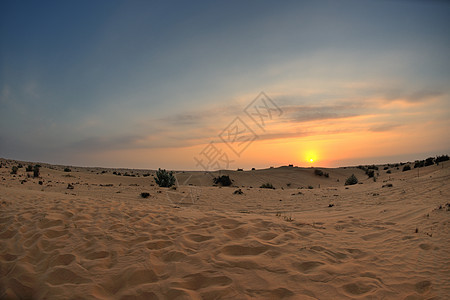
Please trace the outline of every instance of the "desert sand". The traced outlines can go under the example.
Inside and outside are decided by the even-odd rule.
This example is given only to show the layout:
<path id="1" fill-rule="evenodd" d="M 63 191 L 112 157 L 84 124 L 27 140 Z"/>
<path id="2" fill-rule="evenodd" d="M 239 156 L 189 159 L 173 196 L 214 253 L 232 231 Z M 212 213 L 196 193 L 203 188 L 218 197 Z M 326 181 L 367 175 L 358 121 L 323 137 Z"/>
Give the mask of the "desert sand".
<path id="1" fill-rule="evenodd" d="M 177 189 L 157 187 L 152 176 L 156 171 L 71 167 L 71 172 L 64 172 L 65 166 L 42 164 L 39 178 L 28 178 L 25 168 L 29 163 L 1 159 L 0 178 L 0 299 L 450 299 L 450 211 L 447 204 L 450 200 L 450 162 L 404 172 L 391 165 L 389 174 L 380 166 L 376 183 L 358 168 L 320 169 L 329 173 L 329 178 L 315 175 L 314 168 L 283 167 L 251 171 L 220 171 L 234 180 L 232 187 L 212 186 L 211 174 L 203 172 L 177 172 Z M 345 179 L 354 172 L 362 184 L 344 186 Z M 10 174 L 11 167 L 20 163 L 24 165 L 15 175 Z M 265 182 L 271 182 L 276 189 L 259 188 Z M 141 198 L 141 192 L 149 192 L 149 198 Z M 234 194 L 240 188 L 243 194 Z"/>

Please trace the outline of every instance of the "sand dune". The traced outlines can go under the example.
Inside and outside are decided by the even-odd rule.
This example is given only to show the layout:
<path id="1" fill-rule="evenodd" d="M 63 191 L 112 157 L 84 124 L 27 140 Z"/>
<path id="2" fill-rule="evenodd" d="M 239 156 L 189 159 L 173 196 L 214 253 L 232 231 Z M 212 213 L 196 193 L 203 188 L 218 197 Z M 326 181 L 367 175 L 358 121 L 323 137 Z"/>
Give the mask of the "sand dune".
<path id="1" fill-rule="evenodd" d="M 450 211 L 446 205 L 450 198 L 450 169 L 445 165 L 421 168 L 419 178 L 416 171 L 402 172 L 393 168 L 390 175 L 380 168 L 377 182 L 367 178 L 361 170 L 353 168 L 329 169 L 330 178 L 315 176 L 312 169 L 291 168 L 287 167 L 244 172 L 222 171 L 233 179 L 235 187 L 213 187 L 209 175 L 202 172 L 177 172 L 179 185 L 175 190 L 156 187 L 151 176 L 143 177 L 149 171 L 127 170 L 140 177 L 112 175 L 113 170 L 89 168 L 72 168 L 72 172 L 64 172 L 61 166 L 42 165 L 40 178 L 27 178 L 25 169 L 19 169 L 18 175 L 8 174 L 15 162 L 2 160 L 4 166 L 0 171 L 0 299 L 352 299 L 447 299 L 450 294 Z M 345 188 L 343 181 L 354 172 L 364 183 Z M 272 182 L 277 189 L 271 190 L 258 188 L 263 182 Z M 144 199 L 140 197 L 140 192 L 149 192 L 151 197 Z M 238 187 L 244 192 L 240 195 L 233 193 Z M 67 190 L 69 182 L 75 188 Z M 393 187 L 382 187 L 390 182 Z"/>

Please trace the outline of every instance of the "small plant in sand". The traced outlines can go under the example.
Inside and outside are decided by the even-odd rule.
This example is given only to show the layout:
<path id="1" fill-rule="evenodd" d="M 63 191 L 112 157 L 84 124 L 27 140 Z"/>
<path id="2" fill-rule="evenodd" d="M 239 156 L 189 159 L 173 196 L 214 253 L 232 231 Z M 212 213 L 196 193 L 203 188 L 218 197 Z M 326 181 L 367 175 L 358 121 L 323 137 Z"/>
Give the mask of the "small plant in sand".
<path id="1" fill-rule="evenodd" d="M 240 189 L 236 190 L 232 193 L 235 194 L 243 194 L 243 191 Z"/>
<path id="2" fill-rule="evenodd" d="M 65 169 L 64 167 L 64 172 L 71 172 L 71 169 L 67 167 Z"/>
<path id="3" fill-rule="evenodd" d="M 40 173 L 40 168 L 36 165 L 35 167 L 34 165 L 33 172 L 33 177 L 35 178 L 39 177 Z"/>
<path id="4" fill-rule="evenodd" d="M 217 184 L 221 184 L 223 186 L 229 186 L 233 183 L 228 175 L 221 175 L 223 176 L 215 177 L 213 180 L 214 183 Z"/>
<path id="5" fill-rule="evenodd" d="M 143 198 L 147 198 L 151 195 L 147 192 L 143 192 L 139 195 Z"/>
<path id="6" fill-rule="evenodd" d="M 322 170 L 319 169 L 315 169 L 314 172 L 315 175 L 318 176 L 323 176 L 323 174 L 324 174 Z"/>
<path id="7" fill-rule="evenodd" d="M 33 165 L 28 165 L 26 169 L 26 172 L 32 172 L 33 170 Z"/>
<path id="8" fill-rule="evenodd" d="M 10 174 L 14 174 L 13 175 L 17 174 L 18 168 L 17 166 L 13 166 L 11 170 Z"/>
<path id="9" fill-rule="evenodd" d="M 411 167 L 409 165 L 405 165 L 402 170 L 403 172 L 411 170 Z"/>
<path id="10" fill-rule="evenodd" d="M 345 184 L 346 185 L 354 185 L 358 183 L 358 180 L 354 174 L 351 175 L 351 176 L 346 179 Z"/>
<path id="11" fill-rule="evenodd" d="M 173 172 L 169 172 L 164 169 L 160 169 L 160 167 L 157 172 L 156 170 L 156 177 L 154 177 L 156 183 L 161 187 L 170 187 L 175 184 L 176 179 L 175 178 L 173 175 Z"/>
<path id="12" fill-rule="evenodd" d="M 275 187 L 270 183 L 265 183 L 261 185 L 260 188 L 275 189 Z"/>

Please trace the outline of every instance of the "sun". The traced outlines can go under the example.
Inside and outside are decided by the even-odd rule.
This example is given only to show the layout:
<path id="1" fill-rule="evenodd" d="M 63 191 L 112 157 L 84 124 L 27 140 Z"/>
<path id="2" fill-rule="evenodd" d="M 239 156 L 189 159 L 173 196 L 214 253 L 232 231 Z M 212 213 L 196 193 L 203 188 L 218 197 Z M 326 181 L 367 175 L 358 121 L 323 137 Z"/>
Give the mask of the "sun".
<path id="1" fill-rule="evenodd" d="M 314 151 L 310 151 L 304 154 L 306 155 L 304 156 L 307 162 L 311 164 L 317 161 L 317 156 L 315 152 Z"/>

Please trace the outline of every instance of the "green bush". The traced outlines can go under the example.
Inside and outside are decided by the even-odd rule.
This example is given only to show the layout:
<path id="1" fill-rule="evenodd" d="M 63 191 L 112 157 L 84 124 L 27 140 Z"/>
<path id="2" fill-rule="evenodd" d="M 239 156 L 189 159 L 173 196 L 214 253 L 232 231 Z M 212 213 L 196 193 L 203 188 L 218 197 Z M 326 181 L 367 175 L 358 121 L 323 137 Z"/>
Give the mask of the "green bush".
<path id="1" fill-rule="evenodd" d="M 270 183 L 265 183 L 261 185 L 260 188 L 275 189 L 275 187 Z"/>
<path id="2" fill-rule="evenodd" d="M 358 180 L 354 174 L 351 175 L 351 176 L 346 179 L 345 184 L 346 185 L 353 185 L 358 183 Z"/>
<path id="3" fill-rule="evenodd" d="M 217 177 L 213 179 L 213 182 L 216 184 L 221 184 L 223 186 L 229 186 L 233 183 L 228 175 L 224 175 Z"/>
<path id="4" fill-rule="evenodd" d="M 12 175 L 17 174 L 18 168 L 17 166 L 13 166 L 11 171 L 10 174 L 14 174 Z"/>
<path id="5" fill-rule="evenodd" d="M 34 165 L 33 172 L 33 177 L 35 178 L 39 177 L 40 173 L 40 168 L 36 165 L 35 167 Z"/>
<path id="6" fill-rule="evenodd" d="M 160 167 L 156 173 L 156 177 L 154 177 L 156 183 L 161 187 L 170 187 L 175 184 L 176 179 L 175 178 L 173 175 L 173 172 L 169 172 L 164 169 L 160 169 Z"/>

